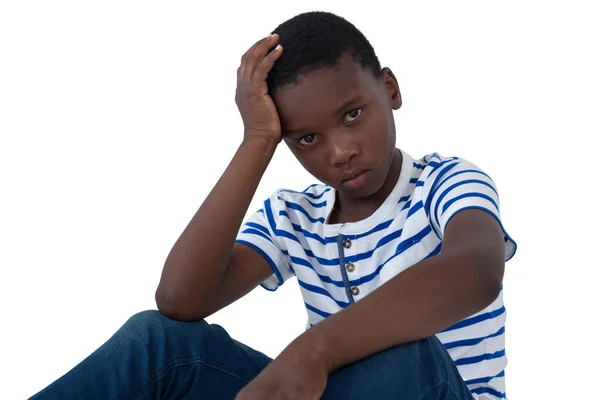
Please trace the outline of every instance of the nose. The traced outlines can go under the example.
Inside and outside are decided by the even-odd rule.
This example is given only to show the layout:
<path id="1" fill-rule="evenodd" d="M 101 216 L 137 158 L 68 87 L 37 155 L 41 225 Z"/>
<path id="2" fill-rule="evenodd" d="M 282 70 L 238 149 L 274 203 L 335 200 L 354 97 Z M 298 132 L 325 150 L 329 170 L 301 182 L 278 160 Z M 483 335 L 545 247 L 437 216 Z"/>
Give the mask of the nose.
<path id="1" fill-rule="evenodd" d="M 329 147 L 329 161 L 332 166 L 338 167 L 348 163 L 352 158 L 360 153 L 360 148 L 358 144 L 354 142 L 348 133 L 344 134 L 332 135 Z"/>

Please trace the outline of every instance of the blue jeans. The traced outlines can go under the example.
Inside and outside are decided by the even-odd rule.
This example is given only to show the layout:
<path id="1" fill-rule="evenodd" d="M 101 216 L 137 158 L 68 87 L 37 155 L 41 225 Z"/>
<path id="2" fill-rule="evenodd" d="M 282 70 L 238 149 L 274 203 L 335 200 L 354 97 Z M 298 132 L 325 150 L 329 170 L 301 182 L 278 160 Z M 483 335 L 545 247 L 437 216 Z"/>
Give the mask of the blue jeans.
<path id="1" fill-rule="evenodd" d="M 101 400 L 124 399 L 234 399 L 237 393 L 273 359 L 231 338 L 221 326 L 204 321 L 192 322 L 179 322 L 164 317 L 155 309 L 135 314 L 105 343 L 73 369 L 31 398 L 35 400 L 52 399 L 97 399 Z M 330 375 L 323 399 L 399 399 L 406 400 L 473 399 L 453 361 L 436 337 L 429 338 L 390 348 L 340 369 Z"/>

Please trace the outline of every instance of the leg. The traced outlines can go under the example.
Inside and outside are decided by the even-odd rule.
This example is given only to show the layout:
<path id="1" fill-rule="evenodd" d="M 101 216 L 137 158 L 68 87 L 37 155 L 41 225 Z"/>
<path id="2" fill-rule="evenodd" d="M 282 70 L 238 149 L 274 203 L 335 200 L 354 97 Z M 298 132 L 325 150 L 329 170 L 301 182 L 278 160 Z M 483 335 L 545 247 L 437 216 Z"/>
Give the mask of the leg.
<path id="1" fill-rule="evenodd" d="M 325 400 L 342 399 L 351 400 L 355 399 L 420 400 L 474 400 L 461 377 L 453 361 L 443 346 L 436 337 L 432 337 L 390 348 L 347 366 L 331 374 L 323 398 Z"/>
<path id="2" fill-rule="evenodd" d="M 53 399 L 100 399 L 104 400 L 119 399 L 171 399 L 188 398 L 233 399 L 239 390 L 255 377 L 272 359 L 232 339 L 223 328 L 215 324 L 211 325 L 204 321 L 192 322 L 179 322 L 168 319 L 155 310 L 149 310 L 134 315 L 104 344 L 69 372 L 33 397 L 34 400 Z"/>

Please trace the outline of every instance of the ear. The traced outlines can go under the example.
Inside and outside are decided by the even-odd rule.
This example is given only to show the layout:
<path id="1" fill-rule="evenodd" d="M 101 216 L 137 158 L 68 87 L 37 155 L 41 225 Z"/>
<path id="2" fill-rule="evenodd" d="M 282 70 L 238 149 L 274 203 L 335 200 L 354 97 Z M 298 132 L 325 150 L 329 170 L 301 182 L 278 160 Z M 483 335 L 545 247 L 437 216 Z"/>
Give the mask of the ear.
<path id="1" fill-rule="evenodd" d="M 388 97 L 393 109 L 396 110 L 400 108 L 402 104 L 402 101 L 399 86 L 396 78 L 390 68 L 385 67 L 381 70 L 380 81 L 387 93 Z"/>

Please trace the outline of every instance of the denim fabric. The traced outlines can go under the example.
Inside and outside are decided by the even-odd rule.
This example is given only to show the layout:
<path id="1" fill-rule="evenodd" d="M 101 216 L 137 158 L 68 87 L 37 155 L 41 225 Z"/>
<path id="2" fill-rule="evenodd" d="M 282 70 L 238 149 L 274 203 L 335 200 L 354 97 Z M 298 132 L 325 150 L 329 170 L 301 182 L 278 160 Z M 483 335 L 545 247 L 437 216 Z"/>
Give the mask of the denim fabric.
<path id="1" fill-rule="evenodd" d="M 249 382 L 272 360 L 267 356 L 231 338 L 221 326 L 204 321 L 192 322 L 179 322 L 168 319 L 154 309 L 135 314 L 105 343 L 73 369 L 31 398 L 35 400 L 76 399 L 102 400 L 123 399 L 234 399 L 239 390 Z M 341 369 L 330 375 L 323 399 L 401 399 L 406 400 L 473 399 L 453 362 L 437 338 L 432 337 L 385 350 Z"/>

